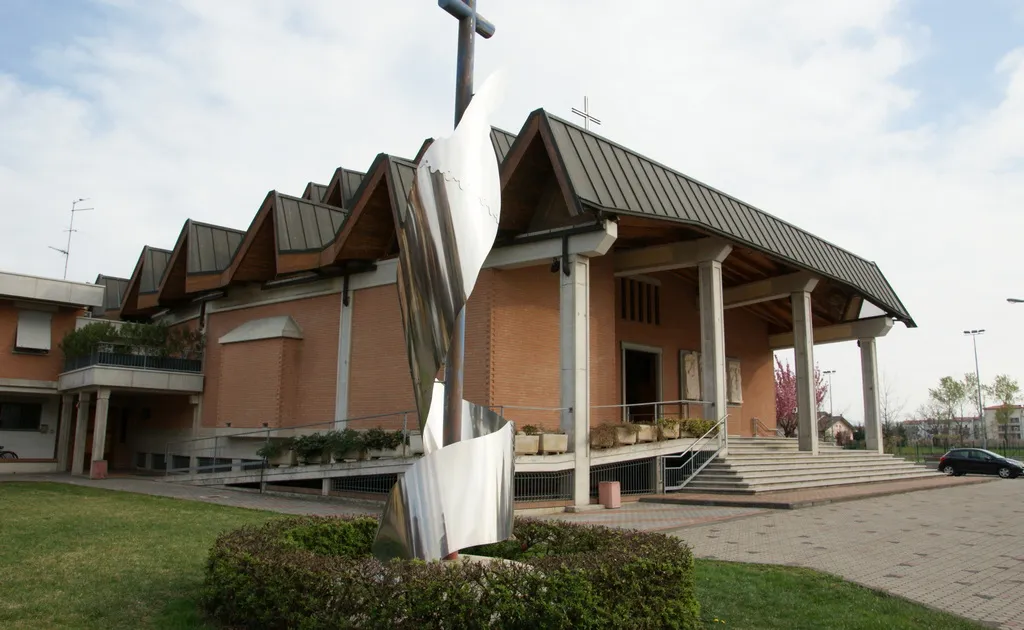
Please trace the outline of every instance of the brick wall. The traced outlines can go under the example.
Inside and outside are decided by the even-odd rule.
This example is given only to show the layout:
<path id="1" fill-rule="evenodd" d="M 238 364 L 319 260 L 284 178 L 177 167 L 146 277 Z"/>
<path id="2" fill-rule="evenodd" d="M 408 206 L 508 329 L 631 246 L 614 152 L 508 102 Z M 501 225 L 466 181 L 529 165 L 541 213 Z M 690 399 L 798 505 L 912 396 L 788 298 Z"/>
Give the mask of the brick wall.
<path id="1" fill-rule="evenodd" d="M 206 328 L 205 385 L 203 408 L 203 426 L 221 426 L 230 421 L 233 427 L 244 426 L 261 427 L 269 399 L 276 402 L 281 427 L 334 421 L 337 374 L 338 342 L 341 295 L 334 294 L 210 314 Z M 303 340 L 267 340 L 221 345 L 216 340 L 247 321 L 281 315 L 290 315 L 302 330 Z M 271 393 L 266 391 L 266 385 L 276 369 L 281 384 Z M 222 395 L 227 401 L 222 409 L 250 419 L 219 417 Z M 279 345 L 280 354 L 267 350 L 275 343 Z M 281 407 L 282 391 L 287 402 Z"/>
<path id="2" fill-rule="evenodd" d="M 55 381 L 63 370 L 64 358 L 59 346 L 65 334 L 75 329 L 76 318 L 85 313 L 84 309 L 76 309 L 64 308 L 52 313 L 51 328 L 51 351 L 42 355 L 14 353 L 18 322 L 18 311 L 13 302 L 0 300 L 0 378 Z"/>

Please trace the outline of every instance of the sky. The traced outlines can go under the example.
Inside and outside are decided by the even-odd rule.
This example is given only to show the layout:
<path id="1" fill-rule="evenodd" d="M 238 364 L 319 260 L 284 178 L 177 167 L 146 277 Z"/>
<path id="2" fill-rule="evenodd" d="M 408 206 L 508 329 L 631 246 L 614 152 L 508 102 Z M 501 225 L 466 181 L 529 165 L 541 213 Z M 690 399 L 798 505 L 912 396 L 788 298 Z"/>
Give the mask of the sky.
<path id="1" fill-rule="evenodd" d="M 893 398 L 913 413 L 941 377 L 975 370 L 973 347 L 964 329 L 986 329 L 977 340 L 982 382 L 1002 373 L 1024 380 L 1024 305 L 1008 305 L 1006 298 L 1024 296 L 1024 0 L 866 0 L 824 3 L 813 0 L 645 0 L 642 12 L 633 4 L 600 0 L 479 0 L 480 12 L 498 27 L 493 39 L 477 41 L 477 81 L 502 68 L 507 90 L 494 124 L 517 133 L 530 111 L 542 107 L 567 119 L 587 95 L 601 134 L 793 223 L 878 264 L 920 327 L 896 326 L 879 344 L 879 365 Z M 0 9 L 0 188 L 3 193 L 0 269 L 60 278 L 65 260 L 49 246 L 65 247 L 71 200 L 85 197 L 94 210 L 77 213 L 67 278 L 92 282 L 98 273 L 129 277 L 143 245 L 171 248 L 186 218 L 246 229 L 269 189 L 300 195 L 307 181 L 327 182 L 338 165 L 364 171 L 379 151 L 412 158 L 423 139 L 451 132 L 457 23 L 432 0 L 399 0 L 383 3 L 324 0 L 2 0 Z M 854 342 L 815 348 L 818 366 L 834 371 L 832 409 L 856 421 L 863 418 L 859 352 Z"/>

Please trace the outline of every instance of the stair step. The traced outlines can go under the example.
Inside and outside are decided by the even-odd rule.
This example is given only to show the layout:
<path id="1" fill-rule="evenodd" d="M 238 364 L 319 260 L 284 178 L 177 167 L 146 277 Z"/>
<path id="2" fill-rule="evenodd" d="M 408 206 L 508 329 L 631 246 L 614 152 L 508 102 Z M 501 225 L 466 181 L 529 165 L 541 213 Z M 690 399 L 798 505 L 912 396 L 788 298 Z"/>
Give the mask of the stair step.
<path id="1" fill-rule="evenodd" d="M 794 467 L 777 467 L 737 468 L 729 466 L 710 464 L 699 474 L 728 475 L 753 478 L 800 474 L 854 473 L 873 470 L 900 471 L 935 470 L 930 467 L 919 466 L 914 464 L 887 464 L 854 466 L 844 465 L 822 465 L 811 467 L 804 466 Z"/>
<path id="2" fill-rule="evenodd" d="M 817 462 L 827 462 L 832 463 L 847 462 L 855 465 L 862 462 L 880 461 L 887 462 L 893 462 L 898 460 L 890 456 L 876 455 L 872 457 L 834 455 L 836 456 L 821 455 L 817 456 L 759 455 L 755 456 L 737 457 L 731 455 L 719 460 L 727 463 L 741 465 L 761 465 L 782 464 L 805 465 L 813 464 Z"/>
<path id="3" fill-rule="evenodd" d="M 815 481 L 789 482 L 773 484 L 759 484 L 754 486 L 734 484 L 705 484 L 696 479 L 678 492 L 740 494 L 757 494 L 765 492 L 770 492 L 869 483 L 933 477 L 941 473 L 930 471 L 890 474 L 879 474 L 865 477 L 829 479 Z"/>
<path id="4" fill-rule="evenodd" d="M 703 483 L 740 483 L 752 486 L 757 485 L 784 483 L 799 481 L 814 481 L 834 479 L 849 479 L 879 475 L 896 475 L 911 474 L 921 472 L 934 472 L 923 469 L 904 469 L 879 468 L 875 469 L 855 469 L 824 471 L 803 471 L 780 474 L 769 472 L 738 475 L 727 473 L 714 473 L 706 474 L 704 470 L 693 480 Z"/>

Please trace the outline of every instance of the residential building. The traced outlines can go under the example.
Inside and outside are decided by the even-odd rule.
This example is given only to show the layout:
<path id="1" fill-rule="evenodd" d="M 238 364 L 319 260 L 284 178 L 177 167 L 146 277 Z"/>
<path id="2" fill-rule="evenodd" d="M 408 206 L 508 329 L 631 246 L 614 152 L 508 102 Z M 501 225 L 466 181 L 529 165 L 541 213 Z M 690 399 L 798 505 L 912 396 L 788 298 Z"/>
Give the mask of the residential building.
<path id="1" fill-rule="evenodd" d="M 999 413 L 1004 407 L 999 405 L 985 407 L 984 412 L 985 424 L 988 430 L 989 439 L 997 439 L 1001 441 L 1020 442 L 1022 434 L 1022 418 L 1024 418 L 1024 406 L 1018 405 L 1007 406 L 1005 417 Z"/>
<path id="2" fill-rule="evenodd" d="M 861 349 L 868 448 L 883 448 L 878 419 L 876 342 L 899 321 L 912 328 L 914 321 L 876 265 L 731 196 L 538 109 L 516 135 L 495 129 L 492 135 L 503 191 L 498 237 L 467 307 L 465 398 L 500 409 L 511 421 L 567 432 L 577 472 L 586 465 L 588 430 L 603 424 L 677 416 L 722 419 L 728 435 L 747 436 L 775 428 L 773 351 L 795 346 L 799 373 L 811 374 L 815 344 L 856 342 Z M 308 183 L 300 197 L 270 190 L 246 230 L 188 220 L 176 238 L 155 233 L 126 280 L 101 275 L 102 299 L 90 305 L 94 321 L 161 323 L 206 345 L 186 355 L 112 348 L 69 360 L 58 384 L 67 404 L 78 401 L 77 424 L 92 427 L 93 442 L 75 439 L 69 469 L 102 476 L 106 467 L 156 469 L 204 464 L 187 445 L 194 438 L 217 439 L 212 465 L 255 459 L 261 430 L 310 430 L 307 425 L 417 427 L 396 285 L 397 222 L 402 222 L 416 161 L 380 153 L 363 173 L 339 167 L 327 184 Z M 818 444 L 812 379 L 800 379 L 800 450 L 817 453 Z"/>

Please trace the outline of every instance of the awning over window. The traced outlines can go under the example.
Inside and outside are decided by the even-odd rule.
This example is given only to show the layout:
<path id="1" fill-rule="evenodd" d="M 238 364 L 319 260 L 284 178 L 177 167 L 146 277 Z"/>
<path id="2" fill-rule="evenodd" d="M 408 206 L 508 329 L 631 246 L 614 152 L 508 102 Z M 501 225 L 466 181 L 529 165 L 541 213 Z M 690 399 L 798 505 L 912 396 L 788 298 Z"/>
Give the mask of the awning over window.
<path id="1" fill-rule="evenodd" d="M 19 313 L 17 333 L 15 346 L 15 350 L 40 351 L 49 351 L 51 347 L 51 322 L 52 314 L 48 312 L 27 310 L 21 310 Z"/>

